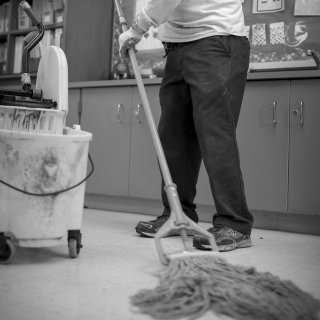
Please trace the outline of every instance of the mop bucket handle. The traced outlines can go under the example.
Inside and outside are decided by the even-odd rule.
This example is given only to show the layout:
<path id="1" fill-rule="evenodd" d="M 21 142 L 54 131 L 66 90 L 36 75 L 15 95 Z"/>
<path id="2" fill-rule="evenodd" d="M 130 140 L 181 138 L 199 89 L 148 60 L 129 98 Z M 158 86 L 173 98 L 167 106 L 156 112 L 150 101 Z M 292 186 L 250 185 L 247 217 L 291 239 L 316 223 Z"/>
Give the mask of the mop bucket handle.
<path id="1" fill-rule="evenodd" d="M 21 6 L 34 25 L 36 25 L 38 29 L 38 33 L 27 45 L 23 53 L 23 72 L 25 73 L 29 73 L 29 54 L 32 49 L 40 42 L 44 35 L 44 27 L 41 21 L 41 20 L 32 8 L 27 1 L 24 0 L 20 2 L 20 8 Z"/>

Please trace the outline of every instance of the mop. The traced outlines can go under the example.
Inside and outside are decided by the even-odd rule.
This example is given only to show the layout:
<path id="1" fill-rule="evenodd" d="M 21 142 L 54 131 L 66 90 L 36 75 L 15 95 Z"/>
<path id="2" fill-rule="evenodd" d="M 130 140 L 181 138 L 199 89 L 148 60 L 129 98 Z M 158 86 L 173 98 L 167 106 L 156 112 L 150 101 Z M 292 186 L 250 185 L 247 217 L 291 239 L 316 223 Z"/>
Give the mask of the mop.
<path id="1" fill-rule="evenodd" d="M 131 303 L 142 313 L 148 314 L 157 319 L 176 319 L 186 317 L 193 319 L 199 318 L 209 310 L 211 310 L 218 315 L 223 315 L 242 320 L 282 320 L 286 319 L 295 320 L 313 320 L 320 319 L 317 315 L 320 309 L 320 302 L 307 293 L 301 290 L 290 281 L 283 281 L 269 273 L 258 273 L 255 268 L 239 266 L 230 264 L 223 258 L 212 235 L 190 219 L 183 212 L 176 187 L 172 180 L 157 131 L 136 58 L 134 48 L 130 48 L 128 53 L 134 73 L 158 159 L 160 168 L 165 184 L 164 188 L 169 201 L 171 212 L 170 217 L 155 235 L 155 243 L 160 262 L 167 267 L 159 273 L 159 285 L 153 289 L 143 289 L 131 298 Z M 166 254 L 162 245 L 161 239 L 174 232 L 180 235 L 184 251 L 171 254 Z M 208 239 L 213 251 L 206 252 L 193 250 L 188 240 L 188 232 L 199 234 Z M 119 21 L 123 32 L 128 30 L 126 21 L 119 0 L 115 0 L 116 9 L 119 17 Z"/>

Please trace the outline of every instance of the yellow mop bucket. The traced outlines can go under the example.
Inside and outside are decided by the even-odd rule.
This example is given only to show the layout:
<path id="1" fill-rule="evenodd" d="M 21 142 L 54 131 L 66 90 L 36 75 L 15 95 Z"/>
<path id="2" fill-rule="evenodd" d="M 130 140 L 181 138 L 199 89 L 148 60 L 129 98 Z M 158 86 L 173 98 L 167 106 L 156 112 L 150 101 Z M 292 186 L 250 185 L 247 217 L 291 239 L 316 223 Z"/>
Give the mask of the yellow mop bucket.
<path id="1" fill-rule="evenodd" d="M 62 135 L 19 132 L 4 130 L 0 130 L 0 237 L 2 237 L 2 248 L 0 258 L 0 263 L 7 263 L 11 261 L 15 252 L 15 246 L 28 247 L 44 247 L 58 245 L 68 230 L 68 237 L 69 253 L 71 257 L 77 257 L 81 247 L 81 228 L 85 188 L 85 181 L 87 177 L 87 165 L 89 142 L 92 138 L 92 134 L 84 131 L 65 127 Z"/>

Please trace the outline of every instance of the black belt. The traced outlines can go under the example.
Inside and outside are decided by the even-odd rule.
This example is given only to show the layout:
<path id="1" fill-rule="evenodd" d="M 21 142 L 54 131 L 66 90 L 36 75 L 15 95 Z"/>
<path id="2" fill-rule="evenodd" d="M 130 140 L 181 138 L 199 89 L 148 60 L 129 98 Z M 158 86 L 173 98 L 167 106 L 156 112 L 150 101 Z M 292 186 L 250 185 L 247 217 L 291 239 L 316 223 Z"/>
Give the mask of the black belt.
<path id="1" fill-rule="evenodd" d="M 165 50 L 172 50 L 172 49 L 180 47 L 184 45 L 186 43 L 182 42 L 162 42 L 163 45 Z"/>

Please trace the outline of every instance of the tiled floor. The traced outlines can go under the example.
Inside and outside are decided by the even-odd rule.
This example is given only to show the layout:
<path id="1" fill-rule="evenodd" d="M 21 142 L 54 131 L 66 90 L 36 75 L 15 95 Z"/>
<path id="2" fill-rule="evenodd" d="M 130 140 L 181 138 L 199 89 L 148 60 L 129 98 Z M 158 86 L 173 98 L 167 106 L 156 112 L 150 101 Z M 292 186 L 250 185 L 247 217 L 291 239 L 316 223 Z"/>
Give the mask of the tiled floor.
<path id="1" fill-rule="evenodd" d="M 13 261 L 8 265 L 0 265 L 0 320 L 7 320 L 112 320 L 130 320 L 150 319 L 150 317 L 137 313 L 130 305 L 130 297 L 143 288 L 154 288 L 159 280 L 152 274 L 162 267 L 158 259 L 153 239 L 143 238 L 136 236 L 134 226 L 138 220 L 150 218 L 141 215 L 91 210 L 84 210 L 82 230 L 84 246 L 77 259 L 69 259 L 66 240 L 59 246 L 47 248 L 19 248 Z M 253 244 L 252 248 L 242 249 L 223 254 L 230 263 L 254 266 L 260 271 L 268 271 L 285 279 L 290 279 L 302 289 L 309 292 L 320 300 L 320 237 L 255 229 L 252 234 Z M 169 251 L 178 248 L 179 238 L 172 237 L 163 240 L 164 247 Z M 209 312 L 200 319 L 221 319 Z"/>

